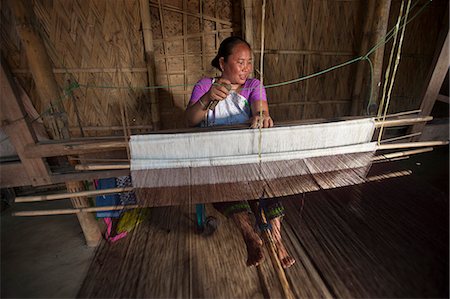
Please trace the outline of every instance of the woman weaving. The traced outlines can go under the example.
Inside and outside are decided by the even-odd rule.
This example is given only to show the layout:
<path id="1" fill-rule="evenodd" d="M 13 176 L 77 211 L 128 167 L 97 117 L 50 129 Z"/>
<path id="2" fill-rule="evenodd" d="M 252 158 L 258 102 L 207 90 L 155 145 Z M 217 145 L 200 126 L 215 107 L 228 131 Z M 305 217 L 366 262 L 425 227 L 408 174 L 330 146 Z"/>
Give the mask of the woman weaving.
<path id="1" fill-rule="evenodd" d="M 222 41 L 216 56 L 211 62 L 212 66 L 220 70 L 223 74 L 218 78 L 204 78 L 198 81 L 193 90 L 189 104 L 186 110 L 186 117 L 189 126 L 206 126 L 229 125 L 250 122 L 251 128 L 267 128 L 273 126 L 273 121 L 270 116 L 266 97 L 266 93 L 259 80 L 248 78 L 252 70 L 252 57 L 250 45 L 244 40 L 238 37 L 229 37 Z M 214 207 L 226 216 L 231 218 L 241 231 L 247 248 L 247 266 L 258 266 L 264 259 L 262 248 L 263 242 L 254 228 L 250 212 L 256 208 L 256 202 L 240 201 L 242 202 L 231 202 L 213 203 Z M 269 201 L 267 218 L 270 222 L 280 262 L 285 269 L 289 267 L 296 262 L 287 252 L 282 242 L 281 233 L 281 220 L 284 210 L 280 202 L 276 200 Z M 215 107 L 209 109 L 213 103 Z"/>

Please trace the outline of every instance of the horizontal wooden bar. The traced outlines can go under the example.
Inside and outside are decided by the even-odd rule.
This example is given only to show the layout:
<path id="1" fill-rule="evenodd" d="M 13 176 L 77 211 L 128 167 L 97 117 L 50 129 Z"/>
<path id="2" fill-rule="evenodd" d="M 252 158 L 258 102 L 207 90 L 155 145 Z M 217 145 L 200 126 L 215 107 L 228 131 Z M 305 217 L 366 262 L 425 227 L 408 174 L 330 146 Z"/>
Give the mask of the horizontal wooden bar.
<path id="1" fill-rule="evenodd" d="M 373 157 L 372 161 L 377 161 L 402 157 L 428 152 L 429 152 L 433 151 L 433 147 L 425 147 L 427 148 L 413 150 L 397 152 L 383 154 Z"/>
<path id="2" fill-rule="evenodd" d="M 402 126 L 409 125 L 431 121 L 434 118 L 431 116 L 426 116 L 426 117 L 406 118 L 390 120 L 380 121 L 376 121 L 376 128 L 380 128 L 382 126 L 385 128 L 389 127 Z"/>
<path id="3" fill-rule="evenodd" d="M 121 169 L 130 169 L 130 164 L 79 164 L 75 166 L 76 171 L 77 170 L 102 170 Z"/>
<path id="4" fill-rule="evenodd" d="M 24 154 L 25 156 L 30 158 L 58 156 L 68 155 L 72 155 L 91 152 L 98 152 L 107 150 L 125 148 L 129 143 L 125 141 L 114 140 L 110 141 L 106 141 L 90 142 L 82 143 L 84 142 L 74 143 L 48 143 L 44 144 L 40 143 L 36 144 L 32 144 L 25 147 Z"/>
<path id="5" fill-rule="evenodd" d="M 80 213 L 89 212 L 110 211 L 121 210 L 125 210 L 139 208 L 141 207 L 138 205 L 128 205 L 124 206 L 115 206 L 93 207 L 88 208 L 70 209 L 61 209 L 45 210 L 25 211 L 13 212 L 12 215 L 15 216 L 39 216 L 60 215 L 64 215 Z"/>
<path id="6" fill-rule="evenodd" d="M 50 178 L 53 184 L 66 182 L 71 181 L 94 180 L 92 179 L 108 178 L 115 177 L 131 175 L 129 169 L 117 169 L 115 170 L 110 170 L 88 171 L 69 173 L 53 174 Z"/>
<path id="7" fill-rule="evenodd" d="M 411 175 L 413 171 L 409 170 L 403 170 L 405 171 L 400 171 L 383 174 L 374 176 L 368 177 L 366 179 L 367 182 L 371 182 L 378 181 L 386 179 L 399 177 Z"/>
<path id="8" fill-rule="evenodd" d="M 279 55 L 277 54 L 292 55 L 310 55 L 331 56 L 350 56 L 352 57 L 357 55 L 357 53 L 353 52 L 343 52 L 331 51 L 309 50 L 293 50 L 271 49 L 265 49 L 263 54 L 272 54 Z M 261 51 L 256 49 L 253 52 L 257 54 L 261 53 Z"/>
<path id="9" fill-rule="evenodd" d="M 87 196 L 95 196 L 100 195 L 113 194 L 132 191 L 134 189 L 131 187 L 122 187 L 120 188 L 103 189 L 97 190 L 91 190 L 76 192 L 69 192 L 54 194 L 42 195 L 30 196 L 16 197 L 15 200 L 16 203 L 31 202 L 36 202 L 53 200 L 73 198 Z"/>

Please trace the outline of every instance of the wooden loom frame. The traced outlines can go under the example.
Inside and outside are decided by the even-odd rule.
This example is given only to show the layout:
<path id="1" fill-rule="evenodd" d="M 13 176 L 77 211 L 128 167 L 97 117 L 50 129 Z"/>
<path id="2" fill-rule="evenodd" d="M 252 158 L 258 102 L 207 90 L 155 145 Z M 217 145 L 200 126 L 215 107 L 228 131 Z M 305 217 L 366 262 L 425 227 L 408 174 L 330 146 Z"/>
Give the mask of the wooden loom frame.
<path id="1" fill-rule="evenodd" d="M 71 173 L 59 173 L 51 172 L 43 158 L 58 155 L 64 156 L 126 148 L 126 142 L 121 138 L 105 141 L 85 139 L 66 141 L 54 141 L 46 143 L 38 143 L 29 118 L 24 111 L 19 92 L 6 65 L 2 62 L 0 77 L 0 82 L 2 94 L 2 126 L 19 154 L 20 162 L 0 164 L 0 173 L 8 173 L 8 176 L 1 175 L 0 187 L 16 187 L 29 185 L 38 186 L 69 182 L 77 182 L 93 179 L 126 175 L 130 172 L 127 168 L 79 171 Z M 30 38 L 32 42 L 24 48 L 30 61 L 37 62 L 29 67 L 38 80 L 36 84 L 44 99 L 55 98 L 55 81 L 49 59 L 44 46 L 37 33 L 30 29 L 29 12 L 22 1 L 12 1 L 15 3 L 14 12 L 16 18 L 24 29 L 19 34 L 22 39 Z M 396 125 L 415 124 L 413 131 L 416 132 L 418 128 L 422 129 L 425 122 L 431 119 L 428 117 L 435 100 L 434 94 L 438 94 L 441 83 L 448 68 L 448 25 L 447 30 L 441 34 L 444 41 L 439 41 L 435 56 L 434 62 L 430 70 L 430 77 L 425 89 L 422 106 L 426 108 L 422 110 L 420 117 L 410 121 L 400 119 L 393 121 Z M 386 32 L 388 18 L 379 18 L 375 16 L 384 15 L 390 6 L 390 0 L 377 1 L 371 0 L 369 13 L 371 17 L 366 20 L 364 32 L 365 36 L 375 35 L 381 38 Z M 140 0 L 144 34 L 145 50 L 147 58 L 147 65 L 148 79 L 151 85 L 154 74 L 154 58 L 151 31 L 148 27 L 149 23 L 145 0 Z M 243 33 L 247 40 L 252 41 L 254 32 L 252 26 L 252 0 L 242 0 L 243 16 Z M 99 231 L 90 229 L 92 222 L 84 223 L 80 220 L 86 239 L 91 240 L 93 245 L 99 237 Z M 374 65 L 375 70 L 380 70 L 382 66 L 384 47 L 380 47 Z M 154 127 L 159 127 L 158 103 L 155 97 L 152 119 Z M 356 82 L 354 95 L 354 108 L 359 104 L 360 83 Z M 364 37 L 360 52 L 364 54 L 367 41 Z M 87 212 L 86 208 L 79 204 L 73 204 L 82 212 Z M 431 146 L 437 143 L 421 145 Z"/>

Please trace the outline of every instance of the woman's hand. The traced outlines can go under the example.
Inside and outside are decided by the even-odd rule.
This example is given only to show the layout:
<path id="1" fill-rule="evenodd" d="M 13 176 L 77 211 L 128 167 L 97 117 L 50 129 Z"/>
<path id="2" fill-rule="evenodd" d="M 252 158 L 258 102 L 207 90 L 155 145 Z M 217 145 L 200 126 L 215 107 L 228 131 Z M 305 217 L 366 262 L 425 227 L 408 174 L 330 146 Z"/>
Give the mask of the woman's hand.
<path id="1" fill-rule="evenodd" d="M 272 118 L 268 114 L 267 112 L 263 112 L 262 117 L 261 117 L 260 113 L 258 113 L 250 119 L 251 127 L 252 128 L 268 128 L 273 127 L 274 124 Z"/>
<path id="2" fill-rule="evenodd" d="M 209 99 L 212 100 L 219 101 L 223 100 L 228 96 L 231 89 L 231 82 L 230 81 L 226 79 L 220 78 L 212 85 L 208 93 L 209 95 Z M 227 88 L 228 85 L 230 88 Z"/>

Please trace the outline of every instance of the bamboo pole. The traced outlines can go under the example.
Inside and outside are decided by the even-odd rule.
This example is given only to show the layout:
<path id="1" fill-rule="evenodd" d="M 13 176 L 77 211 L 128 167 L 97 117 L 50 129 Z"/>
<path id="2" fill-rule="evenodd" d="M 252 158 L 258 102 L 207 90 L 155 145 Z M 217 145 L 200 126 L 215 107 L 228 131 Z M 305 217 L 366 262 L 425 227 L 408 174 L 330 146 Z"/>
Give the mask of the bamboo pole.
<path id="1" fill-rule="evenodd" d="M 385 129 L 387 127 L 391 127 L 409 125 L 431 121 L 434 118 L 431 116 L 427 116 L 425 117 L 407 118 L 401 119 L 387 120 L 383 121 L 375 120 L 375 127 L 379 129 L 382 125 Z"/>
<path id="2" fill-rule="evenodd" d="M 151 19 L 150 8 L 148 0 L 140 0 L 140 12 L 142 24 L 143 37 L 144 41 L 144 47 L 147 66 L 148 82 L 149 86 L 155 86 L 155 55 L 154 50 L 153 37 L 151 25 Z M 160 120 L 159 103 L 156 90 L 154 89 L 149 89 L 150 102 L 151 108 L 151 115 L 153 130 L 160 130 Z"/>
<path id="3" fill-rule="evenodd" d="M 66 209 L 57 209 L 49 210 L 29 211 L 25 211 L 15 212 L 11 214 L 14 216 L 38 216 L 61 215 L 85 213 L 104 211 L 108 211 L 125 210 L 129 209 L 142 208 L 141 206 L 137 205 L 128 205 L 124 206 L 115 206 L 93 207 L 88 208 Z"/>
<path id="4" fill-rule="evenodd" d="M 385 143 L 394 141 L 403 139 L 412 137 L 416 136 L 421 135 L 421 132 L 419 132 L 417 133 L 409 134 L 401 136 L 385 139 L 381 140 L 380 143 Z"/>
<path id="5" fill-rule="evenodd" d="M 130 164 L 79 164 L 75 166 L 76 171 L 77 170 L 103 170 L 122 169 L 130 169 Z"/>
<path id="6" fill-rule="evenodd" d="M 64 199 L 80 197 L 87 196 L 93 196 L 118 193 L 127 192 L 133 191 L 132 187 L 120 187 L 118 188 L 105 189 L 97 190 L 93 190 L 73 192 L 55 194 L 43 195 L 30 196 L 16 197 L 15 200 L 16 203 L 31 202 L 36 202 L 52 200 Z"/>
<path id="7" fill-rule="evenodd" d="M 405 143 L 385 144 L 379 145 L 377 146 L 377 150 L 398 149 L 404 148 L 425 147 L 436 146 L 441 145 L 445 145 L 449 144 L 449 141 L 427 141 L 425 142 L 409 142 Z"/>
<path id="8" fill-rule="evenodd" d="M 429 152 L 433 151 L 433 147 L 425 147 L 427 148 L 413 150 L 397 152 L 384 154 L 381 154 L 372 158 L 372 161 L 378 161 L 395 158 L 408 156 L 422 153 Z"/>
<path id="9" fill-rule="evenodd" d="M 366 178 L 366 182 L 380 181 L 381 180 L 399 177 L 411 175 L 413 171 L 409 170 L 403 170 L 405 171 L 400 171 L 388 173 L 380 175 L 368 177 Z"/>

